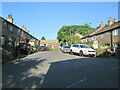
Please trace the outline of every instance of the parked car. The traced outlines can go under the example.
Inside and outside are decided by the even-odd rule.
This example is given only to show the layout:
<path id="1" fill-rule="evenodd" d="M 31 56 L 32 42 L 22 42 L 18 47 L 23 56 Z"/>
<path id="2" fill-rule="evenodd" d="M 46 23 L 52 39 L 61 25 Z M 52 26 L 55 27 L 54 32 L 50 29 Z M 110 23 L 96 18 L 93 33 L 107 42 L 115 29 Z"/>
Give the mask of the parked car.
<path id="1" fill-rule="evenodd" d="M 68 53 L 70 52 L 70 46 L 63 46 L 62 45 L 61 50 L 64 54 L 65 52 Z"/>
<path id="2" fill-rule="evenodd" d="M 40 46 L 40 51 L 49 51 L 51 49 L 48 47 L 44 46 Z"/>
<path id="3" fill-rule="evenodd" d="M 21 53 L 24 54 L 22 53 L 26 54 L 30 54 L 32 52 L 32 48 L 31 44 L 27 43 L 20 43 L 18 47 L 19 47 L 20 51 L 20 53 Z"/>
<path id="4" fill-rule="evenodd" d="M 95 56 L 96 55 L 96 51 L 88 46 L 84 44 L 73 44 L 72 46 L 71 44 L 70 50 L 70 54 L 72 54 L 76 53 L 80 55 L 81 56 L 87 55 L 88 56 Z"/>

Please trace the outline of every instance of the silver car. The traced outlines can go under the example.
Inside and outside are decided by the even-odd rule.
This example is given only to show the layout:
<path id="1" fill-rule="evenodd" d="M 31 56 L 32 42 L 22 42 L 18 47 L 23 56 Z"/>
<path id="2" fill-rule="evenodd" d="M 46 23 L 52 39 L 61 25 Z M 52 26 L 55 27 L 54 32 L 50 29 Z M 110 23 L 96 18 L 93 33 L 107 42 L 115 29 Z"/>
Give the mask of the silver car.
<path id="1" fill-rule="evenodd" d="M 62 46 L 61 51 L 64 53 L 69 53 L 70 51 L 70 46 Z"/>

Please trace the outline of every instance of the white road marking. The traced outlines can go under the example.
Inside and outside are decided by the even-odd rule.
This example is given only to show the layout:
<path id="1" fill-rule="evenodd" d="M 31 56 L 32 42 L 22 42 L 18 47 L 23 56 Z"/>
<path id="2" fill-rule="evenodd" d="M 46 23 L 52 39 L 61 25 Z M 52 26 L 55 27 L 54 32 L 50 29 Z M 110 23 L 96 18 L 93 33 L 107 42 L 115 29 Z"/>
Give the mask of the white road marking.
<path id="1" fill-rule="evenodd" d="M 66 88 L 70 88 L 78 84 L 79 83 L 84 81 L 88 79 L 86 77 L 82 79 L 66 87 Z"/>

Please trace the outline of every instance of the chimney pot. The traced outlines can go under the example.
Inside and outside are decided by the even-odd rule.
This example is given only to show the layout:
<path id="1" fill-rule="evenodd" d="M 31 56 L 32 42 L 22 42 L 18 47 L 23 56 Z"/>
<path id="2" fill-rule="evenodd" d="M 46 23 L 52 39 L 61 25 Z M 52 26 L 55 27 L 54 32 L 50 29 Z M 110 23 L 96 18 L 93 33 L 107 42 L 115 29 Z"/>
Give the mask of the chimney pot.
<path id="1" fill-rule="evenodd" d="M 8 18 L 12 18 L 12 15 L 8 15 Z"/>
<path id="2" fill-rule="evenodd" d="M 8 21 L 12 23 L 13 23 L 13 20 L 12 15 L 8 15 L 7 21 Z"/>

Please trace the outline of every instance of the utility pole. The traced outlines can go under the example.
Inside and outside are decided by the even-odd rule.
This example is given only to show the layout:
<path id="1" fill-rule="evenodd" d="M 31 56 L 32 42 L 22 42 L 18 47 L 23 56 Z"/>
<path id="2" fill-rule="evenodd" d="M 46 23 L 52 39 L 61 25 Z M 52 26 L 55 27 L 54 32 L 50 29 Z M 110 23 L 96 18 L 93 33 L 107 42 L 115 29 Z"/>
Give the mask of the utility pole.
<path id="1" fill-rule="evenodd" d="M 112 50 L 113 48 L 113 40 L 112 31 L 110 31 L 110 44 Z"/>

